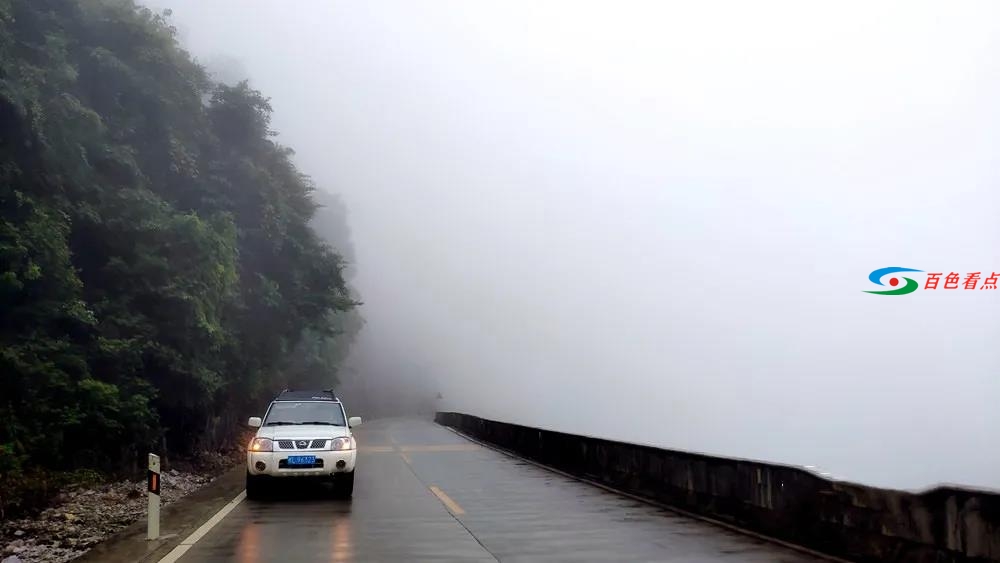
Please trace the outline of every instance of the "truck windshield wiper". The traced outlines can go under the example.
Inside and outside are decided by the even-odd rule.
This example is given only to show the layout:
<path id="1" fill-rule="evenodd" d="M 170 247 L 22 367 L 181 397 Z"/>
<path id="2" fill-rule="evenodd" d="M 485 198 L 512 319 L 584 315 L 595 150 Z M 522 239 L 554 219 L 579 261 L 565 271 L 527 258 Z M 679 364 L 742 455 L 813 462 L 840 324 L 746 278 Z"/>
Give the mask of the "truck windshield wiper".
<path id="1" fill-rule="evenodd" d="M 273 421 L 266 423 L 265 426 L 280 425 L 293 425 L 298 424 L 298 423 L 286 421 Z"/>
<path id="2" fill-rule="evenodd" d="M 342 426 L 344 425 L 326 421 L 308 421 L 304 422 L 297 423 L 303 425 L 327 425 L 338 426 Z"/>

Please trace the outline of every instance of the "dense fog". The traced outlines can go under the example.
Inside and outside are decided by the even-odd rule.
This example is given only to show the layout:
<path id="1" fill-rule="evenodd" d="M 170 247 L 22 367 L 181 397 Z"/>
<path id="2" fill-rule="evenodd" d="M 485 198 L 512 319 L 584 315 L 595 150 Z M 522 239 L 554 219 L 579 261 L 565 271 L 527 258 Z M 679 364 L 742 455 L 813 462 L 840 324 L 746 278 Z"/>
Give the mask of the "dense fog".
<path id="1" fill-rule="evenodd" d="M 457 410 L 501 420 L 668 447 L 811 466 L 840 478 L 909 489 L 946 481 L 1000 488 L 1000 291 L 924 290 L 901 296 L 870 295 L 869 272 L 888 265 L 959 274 L 1000 271 L 1000 149 L 1000 6 L 990 2 L 948 4 L 751 2 L 410 2 L 155 0 L 148 5 L 170 9 L 181 41 L 222 80 L 246 79 L 271 98 L 279 141 L 295 148 L 298 166 L 346 204 L 354 259 L 351 282 L 362 298 L 365 325 L 344 373 L 345 385 L 378 416 L 403 411 Z"/>

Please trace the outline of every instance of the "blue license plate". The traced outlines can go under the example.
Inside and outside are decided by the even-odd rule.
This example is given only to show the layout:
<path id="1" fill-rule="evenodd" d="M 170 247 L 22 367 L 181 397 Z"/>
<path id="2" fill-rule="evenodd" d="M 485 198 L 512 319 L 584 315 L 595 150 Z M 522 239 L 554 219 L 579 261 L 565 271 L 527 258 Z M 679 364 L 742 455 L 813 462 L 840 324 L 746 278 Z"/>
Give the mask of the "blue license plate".
<path id="1" fill-rule="evenodd" d="M 310 465 L 315 464 L 316 458 L 315 456 L 289 456 L 287 459 L 288 465 Z"/>

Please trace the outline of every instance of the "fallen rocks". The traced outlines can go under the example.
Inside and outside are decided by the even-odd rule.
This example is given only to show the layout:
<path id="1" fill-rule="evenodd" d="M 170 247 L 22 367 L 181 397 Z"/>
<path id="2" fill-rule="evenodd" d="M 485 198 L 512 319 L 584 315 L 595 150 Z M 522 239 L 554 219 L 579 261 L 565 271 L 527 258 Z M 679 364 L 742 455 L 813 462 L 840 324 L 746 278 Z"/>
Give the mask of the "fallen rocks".
<path id="1" fill-rule="evenodd" d="M 33 518 L 8 521 L 0 524 L 0 558 L 0 563 L 63 563 L 80 556 L 93 546 L 145 516 L 147 507 L 146 482 L 142 480 L 116 482 L 68 491 L 61 495 L 55 505 Z M 200 488 L 212 480 L 219 471 L 214 471 L 210 474 L 170 470 L 161 474 L 161 503 L 169 504 Z"/>

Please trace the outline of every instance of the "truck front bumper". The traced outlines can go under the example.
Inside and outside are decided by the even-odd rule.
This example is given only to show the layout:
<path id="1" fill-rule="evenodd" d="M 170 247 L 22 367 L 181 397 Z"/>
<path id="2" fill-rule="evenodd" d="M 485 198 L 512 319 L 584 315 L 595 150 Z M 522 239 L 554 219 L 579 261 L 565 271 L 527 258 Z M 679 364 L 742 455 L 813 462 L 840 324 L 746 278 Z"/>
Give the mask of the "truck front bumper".
<path id="1" fill-rule="evenodd" d="M 325 451 L 277 452 L 247 452 L 247 470 L 250 475 L 259 476 L 286 477 L 316 477 L 331 476 L 338 473 L 348 473 L 354 471 L 355 467 L 357 450 L 341 450 L 337 451 L 323 450 Z M 315 456 L 316 463 L 312 465 L 300 466 L 288 464 L 288 456 Z"/>

